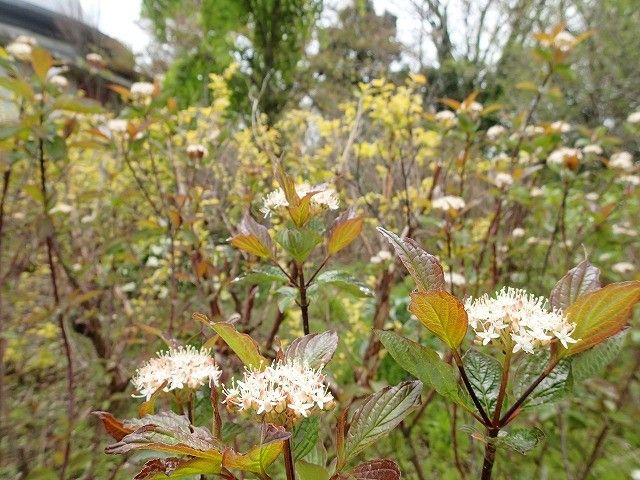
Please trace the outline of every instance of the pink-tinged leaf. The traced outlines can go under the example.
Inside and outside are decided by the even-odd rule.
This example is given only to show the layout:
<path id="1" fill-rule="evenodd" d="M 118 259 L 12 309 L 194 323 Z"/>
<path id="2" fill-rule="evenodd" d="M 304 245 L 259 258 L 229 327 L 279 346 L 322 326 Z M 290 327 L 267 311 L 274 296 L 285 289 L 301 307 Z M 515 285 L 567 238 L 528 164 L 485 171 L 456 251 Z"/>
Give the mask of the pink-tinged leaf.
<path id="1" fill-rule="evenodd" d="M 415 291 L 411 295 L 411 300 L 408 310 L 414 314 L 423 325 L 447 344 L 452 349 L 456 349 L 461 343 L 465 336 L 468 326 L 468 317 L 463 305 L 457 298 L 443 290 L 438 291 L 425 292 Z"/>
<path id="2" fill-rule="evenodd" d="M 379 459 L 377 460 L 367 461 L 354 468 L 350 473 L 356 480 L 399 480 L 401 477 L 401 473 L 397 464 L 391 460 L 383 459 Z"/>
<path id="3" fill-rule="evenodd" d="M 254 220 L 248 213 L 241 222 L 238 229 L 239 233 L 233 237 L 230 242 L 233 246 L 246 252 L 260 257 L 267 258 L 272 257 L 273 248 L 272 241 L 268 233 L 268 229 Z"/>
<path id="4" fill-rule="evenodd" d="M 362 216 L 357 216 L 352 208 L 345 212 L 336 218 L 329 231 L 327 242 L 327 251 L 328 255 L 333 255 L 345 248 L 355 240 L 360 234 L 363 228 L 364 220 Z"/>
<path id="5" fill-rule="evenodd" d="M 581 296 L 585 294 L 600 289 L 600 270 L 585 259 L 560 279 L 552 290 L 550 296 L 550 302 L 553 307 L 564 311 Z"/>
<path id="6" fill-rule="evenodd" d="M 232 324 L 227 322 L 215 322 L 210 325 L 216 332 L 247 367 L 258 369 L 263 369 L 269 363 L 260 353 L 258 345 L 249 335 L 238 332 Z"/>
<path id="7" fill-rule="evenodd" d="M 222 465 L 226 468 L 240 470 L 264 475 L 269 466 L 279 457 L 283 450 L 285 441 L 290 438 L 291 434 L 282 427 L 277 427 L 269 423 L 264 430 L 262 440 L 260 444 L 253 447 L 246 453 L 238 453 L 231 449 L 225 450 L 222 461 Z"/>
<path id="8" fill-rule="evenodd" d="M 625 326 L 628 319 L 631 315 L 634 307 L 640 300 L 640 281 L 632 281 L 611 284 L 598 290 L 586 294 L 578 298 L 566 311 L 567 321 L 577 324 L 572 336 L 579 341 L 570 345 L 568 349 L 560 348 L 558 354 L 560 358 L 570 356 L 588 349 L 621 331 Z"/>
<path id="9" fill-rule="evenodd" d="M 426 292 L 434 290 L 444 290 L 446 286 L 444 278 L 444 273 L 441 265 L 437 258 L 423 250 L 418 243 L 411 239 L 407 238 L 400 238 L 395 234 L 381 227 L 377 227 L 378 231 L 391 243 L 399 257 L 413 278 L 419 291 Z"/>
<path id="10" fill-rule="evenodd" d="M 177 478 L 192 477 L 196 475 L 218 475 L 221 471 L 221 462 L 212 461 L 205 459 L 196 458 L 190 459 L 183 459 L 174 457 L 149 460 L 145 463 L 141 470 L 134 478 L 134 480 L 158 480 L 170 478 Z"/>
<path id="11" fill-rule="evenodd" d="M 172 412 L 162 412 L 158 414 L 146 416 L 140 419 L 132 419 L 122 422 L 119 430 L 124 429 L 131 432 L 121 437 L 117 443 L 108 446 L 104 451 L 109 454 L 124 454 L 132 451 L 143 450 L 196 457 L 210 460 L 214 462 L 221 462 L 222 456 L 219 445 L 207 429 L 193 426 L 186 417 L 178 415 Z M 103 414 L 101 418 L 106 418 Z"/>
<path id="12" fill-rule="evenodd" d="M 333 356 L 338 344 L 338 336 L 335 331 L 329 331 L 318 334 L 311 334 L 295 339 L 286 350 L 285 357 L 288 360 L 297 360 L 305 364 L 314 369 L 321 368 L 329 362 Z"/>

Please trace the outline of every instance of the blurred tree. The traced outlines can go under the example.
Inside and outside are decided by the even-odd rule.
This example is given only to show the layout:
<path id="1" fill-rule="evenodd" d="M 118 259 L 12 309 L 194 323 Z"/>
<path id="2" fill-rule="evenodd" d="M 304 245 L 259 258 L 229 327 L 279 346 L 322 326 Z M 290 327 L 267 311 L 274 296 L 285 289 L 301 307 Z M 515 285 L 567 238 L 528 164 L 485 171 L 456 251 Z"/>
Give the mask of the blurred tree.
<path id="1" fill-rule="evenodd" d="M 273 119 L 290 99 L 290 93 L 295 82 L 299 64 L 312 29 L 320 12 L 321 0 L 142 0 L 142 16 L 150 20 L 154 37 L 157 43 L 155 47 L 157 55 L 172 63 L 166 74 L 164 91 L 177 97 L 184 106 L 206 99 L 209 73 L 219 73 L 234 61 L 238 62 L 241 70 L 249 79 L 248 84 L 239 77 L 233 82 L 234 92 L 233 101 L 236 110 L 247 113 L 250 107 L 247 94 L 260 95 L 260 110 Z"/>
<path id="2" fill-rule="evenodd" d="M 396 18 L 390 14 L 377 15 L 370 0 L 356 0 L 351 4 L 337 11 L 337 23 L 318 28 L 317 34 L 318 50 L 316 54 L 310 56 L 309 61 L 310 74 L 307 78 L 307 84 L 303 86 L 315 105 L 322 111 L 328 113 L 335 113 L 340 102 L 352 98 L 355 87 L 361 82 L 368 82 L 372 79 L 391 76 L 394 62 L 399 62 L 402 47 L 396 36 Z"/>

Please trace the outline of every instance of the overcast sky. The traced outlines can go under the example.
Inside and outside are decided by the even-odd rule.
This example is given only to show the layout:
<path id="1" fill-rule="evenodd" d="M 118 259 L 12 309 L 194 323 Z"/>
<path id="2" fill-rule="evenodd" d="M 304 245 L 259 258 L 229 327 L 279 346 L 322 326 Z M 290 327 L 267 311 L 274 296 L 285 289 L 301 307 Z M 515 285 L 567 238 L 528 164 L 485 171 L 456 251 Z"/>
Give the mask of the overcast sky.
<path id="1" fill-rule="evenodd" d="M 140 53 L 144 51 L 150 37 L 140 25 L 140 6 L 141 0 L 77 0 L 82 8 L 84 17 L 87 23 L 97 26 L 103 32 L 121 41 L 132 49 L 133 53 Z M 373 0 L 374 6 L 378 14 L 388 11 L 397 17 L 398 38 L 405 44 L 412 44 L 417 37 L 420 25 L 409 8 L 410 0 Z M 47 8 L 51 8 L 74 15 L 73 8 L 74 0 L 22 0 L 31 3 L 35 3 Z M 325 4 L 329 6 L 338 6 L 346 4 L 349 0 L 325 0 Z M 452 4 L 457 0 L 451 0 Z"/>

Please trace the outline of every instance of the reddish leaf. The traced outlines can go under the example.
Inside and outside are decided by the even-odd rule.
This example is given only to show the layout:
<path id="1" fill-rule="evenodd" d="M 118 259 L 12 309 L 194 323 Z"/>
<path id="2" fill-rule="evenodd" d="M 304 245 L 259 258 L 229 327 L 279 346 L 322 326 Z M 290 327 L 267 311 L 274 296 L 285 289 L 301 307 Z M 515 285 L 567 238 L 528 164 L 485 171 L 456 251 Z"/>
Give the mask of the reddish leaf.
<path id="1" fill-rule="evenodd" d="M 390 460 L 382 459 L 365 462 L 354 468 L 350 473 L 356 480 L 399 480 L 401 476 L 401 473 L 397 464 Z"/>
<path id="2" fill-rule="evenodd" d="M 285 354 L 285 359 L 298 359 L 312 368 L 320 368 L 327 364 L 331 359 L 337 347 L 338 341 L 338 336 L 335 331 L 330 331 L 319 334 L 311 334 L 295 339 L 288 347 Z"/>
<path id="3" fill-rule="evenodd" d="M 100 419 L 107 433 L 113 438 L 118 441 L 119 441 L 127 435 L 135 430 L 135 428 L 125 427 L 123 423 L 115 418 L 112 414 L 102 411 L 96 411 L 91 412 Z"/>

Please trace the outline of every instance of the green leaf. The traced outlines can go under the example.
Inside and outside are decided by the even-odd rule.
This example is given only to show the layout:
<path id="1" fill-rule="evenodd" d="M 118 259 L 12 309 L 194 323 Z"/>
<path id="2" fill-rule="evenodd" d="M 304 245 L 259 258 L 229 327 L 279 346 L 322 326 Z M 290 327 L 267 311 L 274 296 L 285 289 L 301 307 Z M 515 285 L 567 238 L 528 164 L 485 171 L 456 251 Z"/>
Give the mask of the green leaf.
<path id="1" fill-rule="evenodd" d="M 400 366 L 426 385 L 435 389 L 437 393 L 457 403 L 467 410 L 475 413 L 474 408 L 466 394 L 460 389 L 456 375 L 452 366 L 443 361 L 435 351 L 392 332 L 377 330 L 376 334 L 386 349 Z"/>
<path id="2" fill-rule="evenodd" d="M 400 259 L 416 282 L 416 286 L 419 291 L 444 290 L 446 286 L 444 278 L 444 273 L 441 265 L 437 258 L 423 250 L 413 239 L 407 238 L 400 238 L 395 234 L 381 227 L 377 227 L 378 231 L 391 243 Z"/>
<path id="3" fill-rule="evenodd" d="M 329 480 L 329 473 L 324 467 L 303 461 L 296 462 L 296 469 L 297 475 L 300 480 Z"/>
<path id="4" fill-rule="evenodd" d="M 487 412 L 491 412 L 494 410 L 500 387 L 502 371 L 502 367 L 497 359 L 489 355 L 482 353 L 475 349 L 470 349 L 465 354 L 463 360 L 465 368 L 474 391 Z"/>
<path id="5" fill-rule="evenodd" d="M 266 284 L 277 283 L 284 284 L 288 283 L 288 279 L 284 273 L 277 267 L 270 265 L 261 265 L 244 274 L 234 279 L 234 283 L 247 283 Z"/>
<path id="6" fill-rule="evenodd" d="M 298 291 L 296 288 L 288 286 L 282 286 L 276 292 L 278 297 L 277 302 L 279 311 L 283 312 L 294 304 L 298 296 Z"/>
<path id="7" fill-rule="evenodd" d="M 592 265 L 588 260 L 583 260 L 560 279 L 552 290 L 549 297 L 551 305 L 555 308 L 565 311 L 579 297 L 585 294 L 600 289 L 600 270 Z"/>
<path id="8" fill-rule="evenodd" d="M 462 342 L 466 334 L 468 326 L 468 316 L 463 305 L 459 300 L 449 293 L 443 290 L 425 292 L 415 291 L 411 293 L 411 301 L 408 310 L 417 317 L 420 322 L 429 330 L 441 339 L 450 349 L 456 349 Z"/>
<path id="9" fill-rule="evenodd" d="M 322 237 L 315 231 L 306 227 L 301 228 L 283 228 L 278 234 L 277 241 L 288 254 L 299 263 L 304 262 L 315 248 L 322 240 Z"/>
<path id="10" fill-rule="evenodd" d="M 285 431 L 283 427 L 279 427 L 269 424 L 264 427 L 263 435 L 260 444 L 253 447 L 246 453 L 238 453 L 231 449 L 227 449 L 223 454 L 222 461 L 222 465 L 227 468 L 234 469 L 256 473 L 262 475 L 266 474 L 266 469 L 279 457 L 283 450 L 285 440 L 289 439 L 291 434 Z"/>
<path id="11" fill-rule="evenodd" d="M 576 355 L 572 358 L 571 367 L 571 374 L 574 381 L 582 381 L 594 376 L 598 375 L 615 359 L 616 359 L 622 350 L 628 330 L 623 331 L 611 337 L 600 344 L 590 349 Z"/>
<path id="12" fill-rule="evenodd" d="M 312 334 L 301 337 L 294 340 L 285 351 L 285 358 L 288 360 L 297 360 L 305 364 L 314 369 L 322 368 L 330 361 L 334 354 L 338 344 L 338 336 L 335 331 L 329 331 L 319 334 Z"/>
<path id="13" fill-rule="evenodd" d="M 317 416 L 305 418 L 294 427 L 292 442 L 292 453 L 295 461 L 297 461 L 303 458 L 317 445 L 319 437 L 319 417 Z"/>
<path id="14" fill-rule="evenodd" d="M 569 323 L 576 323 L 576 328 L 571 336 L 579 341 L 569 345 L 568 349 L 560 348 L 558 352 L 560 358 L 570 356 L 586 350 L 598 344 L 621 331 L 624 327 L 633 310 L 634 306 L 640 301 L 640 281 L 631 281 L 629 282 L 614 283 L 595 291 L 581 296 L 566 310 L 566 317 Z"/>
<path id="15" fill-rule="evenodd" d="M 5 77 L 6 76 L 0 76 L 0 87 L 10 91 L 20 97 L 27 99 L 32 99 L 34 95 L 33 91 L 31 87 L 28 83 L 21 79 Z"/>
<path id="16" fill-rule="evenodd" d="M 314 280 L 309 289 L 310 294 L 315 294 L 318 289 L 322 287 L 335 287 L 355 297 L 363 298 L 366 297 L 370 297 L 374 295 L 372 290 L 360 282 L 343 271 L 335 270 L 329 270 L 319 274 Z"/>
<path id="17" fill-rule="evenodd" d="M 345 460 L 352 458 L 374 442 L 387 434 L 402 421 L 418 401 L 422 390 L 422 383 L 418 381 L 403 382 L 396 386 L 385 388 L 378 392 L 367 397 L 363 404 L 354 412 L 346 437 Z"/>
<path id="18" fill-rule="evenodd" d="M 528 398 L 525 406 L 531 407 L 557 400 L 567 394 L 569 390 L 569 384 L 568 379 L 570 371 L 570 361 L 561 361 L 554 369 L 535 389 Z M 526 354 L 516 366 L 513 377 L 514 381 L 513 387 L 515 397 L 519 397 L 534 381 L 540 374 L 548 363 L 549 359 L 549 352 L 541 352 L 534 354 Z"/>
<path id="19" fill-rule="evenodd" d="M 71 95 L 61 95 L 54 100 L 53 107 L 54 110 L 63 110 L 76 113 L 90 114 L 103 112 L 104 110 L 98 102 L 88 99 L 79 98 Z"/>
<path id="20" fill-rule="evenodd" d="M 270 363 L 260 354 L 258 345 L 249 335 L 238 332 L 232 324 L 227 322 L 214 322 L 211 326 L 247 367 L 261 369 Z"/>
<path id="21" fill-rule="evenodd" d="M 540 441 L 545 437 L 544 433 L 541 429 L 535 428 L 516 428 L 506 433 L 506 435 L 498 437 L 496 440 L 496 445 L 504 447 L 519 453 L 525 455 L 530 451 L 537 446 Z"/>

